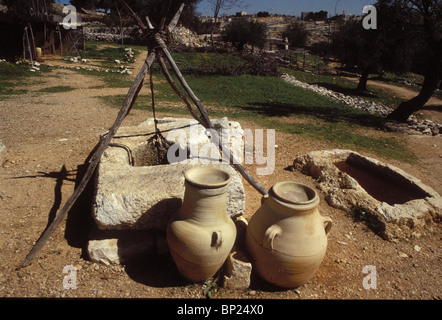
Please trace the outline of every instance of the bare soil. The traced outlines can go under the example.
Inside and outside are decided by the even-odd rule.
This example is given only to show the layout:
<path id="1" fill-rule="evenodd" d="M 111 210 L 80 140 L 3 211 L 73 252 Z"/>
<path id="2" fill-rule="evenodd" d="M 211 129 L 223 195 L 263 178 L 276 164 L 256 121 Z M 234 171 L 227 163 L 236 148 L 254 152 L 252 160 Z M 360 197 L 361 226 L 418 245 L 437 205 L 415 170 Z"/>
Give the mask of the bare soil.
<path id="1" fill-rule="evenodd" d="M 152 255 L 125 265 L 106 266 L 89 261 L 85 249 L 91 224 L 90 207 L 93 185 L 87 190 L 30 265 L 24 268 L 17 269 L 47 226 L 73 192 L 85 169 L 84 162 L 98 141 L 99 135 L 111 127 L 119 110 L 104 104 L 97 96 L 126 93 L 128 89 L 89 89 L 100 84 L 97 78 L 65 69 L 56 69 L 38 83 L 29 83 L 27 93 L 0 101 L 0 140 L 8 148 L 0 169 L 0 250 L 2 261 L 0 268 L 0 297 L 140 298 L 204 298 L 204 284 L 188 283 L 181 278 L 168 255 Z M 439 224 L 433 224 L 426 230 L 409 239 L 393 242 L 384 241 L 360 221 L 356 221 L 350 214 L 330 207 L 324 200 L 324 194 L 319 193 L 321 198 L 320 211 L 322 215 L 331 217 L 333 221 L 325 259 L 313 279 L 298 289 L 281 290 L 254 278 L 250 289 L 240 290 L 219 289 L 213 298 L 289 299 L 441 299 L 442 230 Z M 394 136 L 404 141 L 420 159 L 414 164 L 382 159 L 419 178 L 438 192 L 442 193 L 442 137 L 414 136 L 398 133 L 389 133 L 367 129 L 367 134 L 375 136 Z M 316 181 L 290 168 L 296 156 L 310 151 L 335 148 L 334 144 L 277 132 L 276 167 L 274 174 L 267 176 L 256 176 L 256 166 L 245 167 L 264 187 L 269 188 L 279 181 L 292 180 L 316 187 Z M 246 192 L 246 219 L 250 218 L 260 205 L 260 194 L 245 181 Z M 134 126 L 153 116 L 150 112 L 133 110 L 124 122 L 123 126 Z M 69 264 L 77 269 L 77 289 L 64 289 L 63 281 L 68 274 L 63 271 Z M 376 289 L 364 289 L 363 282 L 366 275 L 363 270 L 367 265 L 375 267 L 377 279 Z M 62 85 L 74 87 L 74 91 L 63 93 L 36 93 L 38 89 Z M 243 128 L 257 128 L 253 123 L 241 122 Z M 361 152 L 368 156 L 379 158 L 375 155 Z M 435 117 L 441 115 L 433 110 Z"/>

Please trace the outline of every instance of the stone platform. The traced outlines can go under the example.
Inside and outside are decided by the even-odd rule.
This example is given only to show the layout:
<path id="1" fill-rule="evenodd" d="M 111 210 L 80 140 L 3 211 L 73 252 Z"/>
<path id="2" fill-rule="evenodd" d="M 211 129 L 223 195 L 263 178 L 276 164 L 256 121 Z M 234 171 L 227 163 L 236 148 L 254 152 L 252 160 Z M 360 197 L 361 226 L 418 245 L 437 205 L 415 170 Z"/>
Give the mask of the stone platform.
<path id="1" fill-rule="evenodd" d="M 245 209 L 245 193 L 241 177 L 227 162 L 221 162 L 215 156 L 220 153 L 205 133 L 205 129 L 195 121 L 188 119 L 164 118 L 159 120 L 157 126 L 164 139 L 156 140 L 155 135 L 155 124 L 152 118 L 134 127 L 121 127 L 114 137 L 102 158 L 97 169 L 92 213 L 96 226 L 90 236 L 88 251 L 90 259 L 106 263 L 121 263 L 120 258 L 128 259 L 132 255 L 150 249 L 154 243 L 164 242 L 164 231 L 172 215 L 180 208 L 184 194 L 184 172 L 195 166 L 205 166 L 216 167 L 229 173 L 232 177 L 228 190 L 227 201 L 228 215 L 233 218 L 242 216 Z M 213 121 L 213 125 L 233 147 L 232 152 L 240 162 L 243 158 L 244 147 L 242 127 L 236 122 L 229 122 L 226 117 Z M 197 158 L 205 151 L 212 148 L 213 152 L 205 152 L 209 157 Z M 147 245 L 141 246 L 137 244 L 144 241 Z M 170 158 L 176 162 L 170 163 Z M 173 150 L 172 155 L 169 150 Z"/>

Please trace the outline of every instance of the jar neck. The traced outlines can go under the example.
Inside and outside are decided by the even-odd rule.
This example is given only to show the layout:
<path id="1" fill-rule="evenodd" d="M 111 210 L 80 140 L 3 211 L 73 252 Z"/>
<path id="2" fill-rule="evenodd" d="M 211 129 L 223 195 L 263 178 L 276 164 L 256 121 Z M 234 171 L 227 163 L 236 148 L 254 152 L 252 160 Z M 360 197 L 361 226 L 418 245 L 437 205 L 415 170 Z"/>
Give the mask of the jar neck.
<path id="1" fill-rule="evenodd" d="M 192 219 L 204 223 L 210 223 L 221 218 L 223 219 L 227 217 L 227 195 L 228 185 L 220 188 L 212 188 L 208 189 L 204 188 L 200 188 L 186 182 L 185 185 L 185 192 L 182 206 L 180 212 L 180 219 Z"/>
<path id="2" fill-rule="evenodd" d="M 265 201 L 265 205 L 269 206 L 272 210 L 277 212 L 281 215 L 289 217 L 290 216 L 298 216 L 307 215 L 313 213 L 316 208 L 318 207 L 319 203 L 319 199 L 317 196 L 309 202 L 296 204 L 283 201 L 277 198 L 270 192 L 267 199 Z"/>

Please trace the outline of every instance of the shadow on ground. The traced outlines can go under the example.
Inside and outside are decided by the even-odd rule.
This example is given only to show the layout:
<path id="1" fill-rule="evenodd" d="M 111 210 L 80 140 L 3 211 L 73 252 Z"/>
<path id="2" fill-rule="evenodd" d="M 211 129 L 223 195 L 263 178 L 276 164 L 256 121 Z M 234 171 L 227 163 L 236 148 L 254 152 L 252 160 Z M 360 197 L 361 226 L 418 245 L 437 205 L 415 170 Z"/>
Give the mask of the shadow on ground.
<path id="1" fill-rule="evenodd" d="M 243 110 L 249 111 L 269 117 L 277 117 L 300 116 L 316 118 L 330 123 L 345 122 L 373 128 L 382 128 L 386 119 L 381 116 L 372 114 L 355 109 L 354 111 L 342 108 L 335 108 L 316 106 L 306 106 L 289 104 L 274 102 L 265 103 L 259 102 L 252 103 L 247 106 L 241 106 Z"/>

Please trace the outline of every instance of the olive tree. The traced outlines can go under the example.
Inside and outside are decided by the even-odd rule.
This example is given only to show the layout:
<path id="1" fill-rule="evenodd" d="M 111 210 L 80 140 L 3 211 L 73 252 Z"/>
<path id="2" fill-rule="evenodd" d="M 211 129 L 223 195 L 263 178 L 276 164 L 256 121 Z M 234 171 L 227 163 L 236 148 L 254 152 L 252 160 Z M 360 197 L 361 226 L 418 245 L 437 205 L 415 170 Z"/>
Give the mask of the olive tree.
<path id="1" fill-rule="evenodd" d="M 266 24 L 258 21 L 246 18 L 235 18 L 227 25 L 222 33 L 222 37 L 225 42 L 230 43 L 239 51 L 243 51 L 246 44 L 251 45 L 252 47 L 252 52 L 255 47 L 260 49 L 264 48 L 267 40 L 267 28 Z"/>

